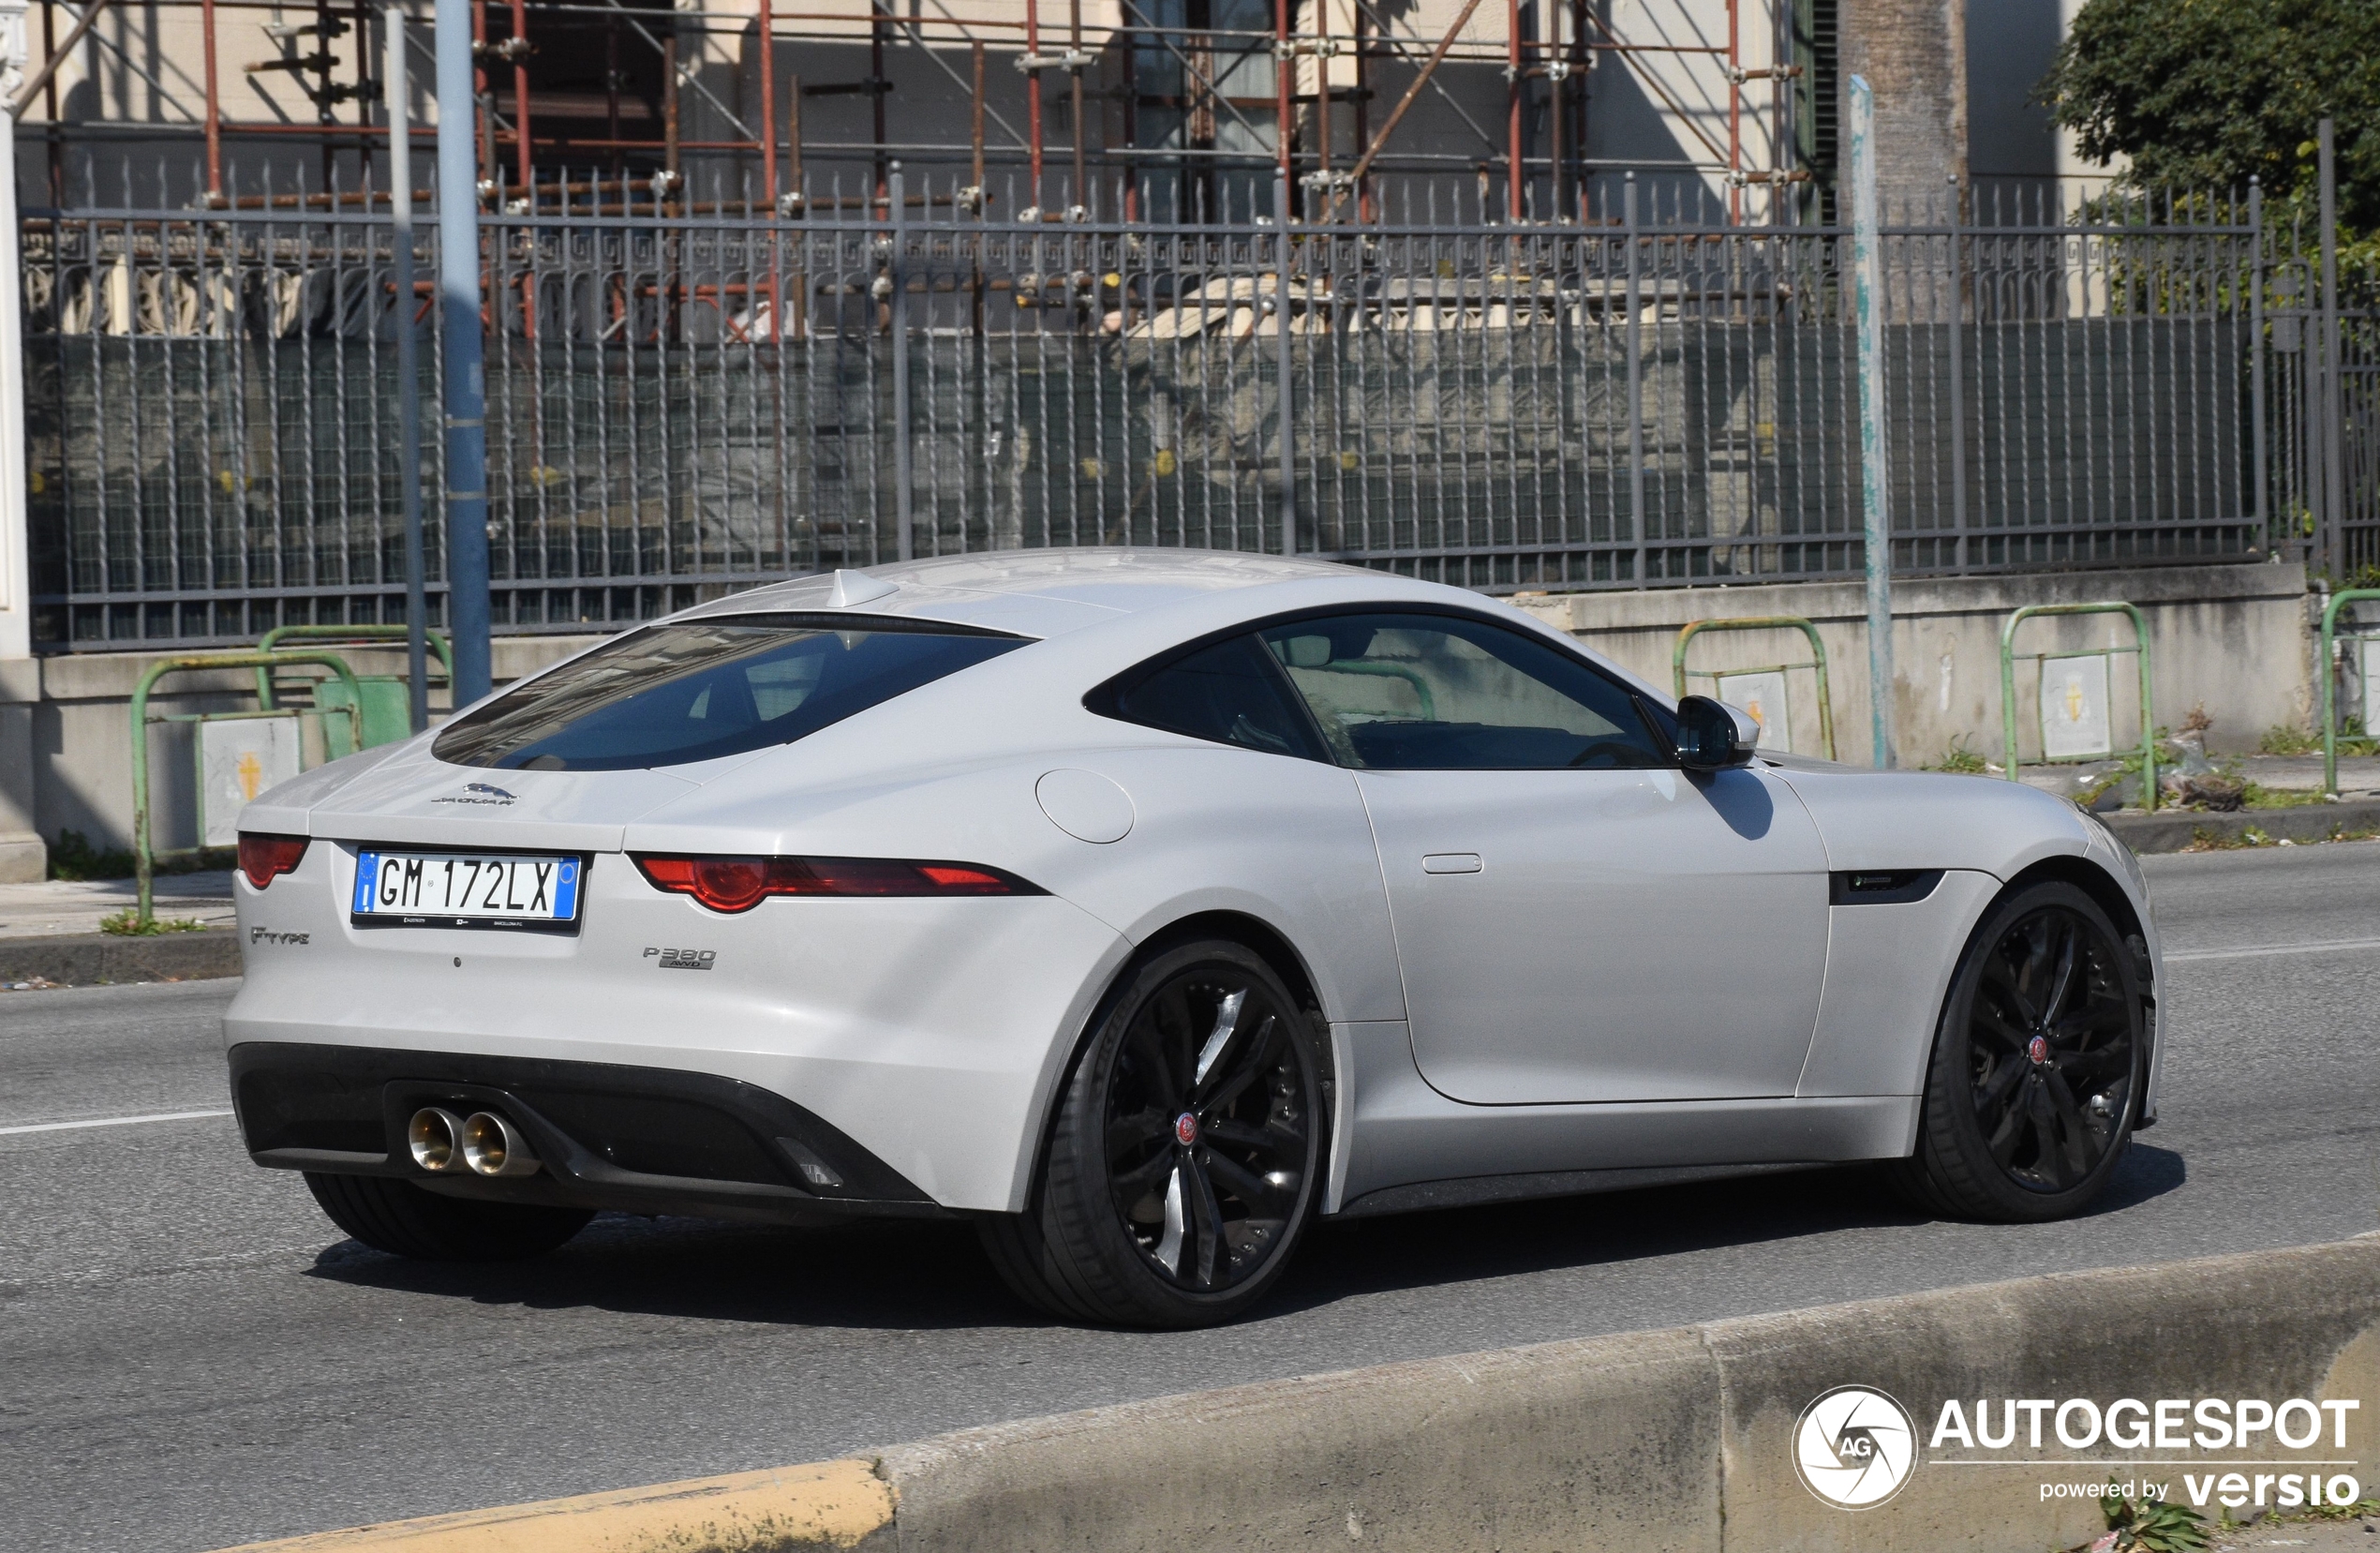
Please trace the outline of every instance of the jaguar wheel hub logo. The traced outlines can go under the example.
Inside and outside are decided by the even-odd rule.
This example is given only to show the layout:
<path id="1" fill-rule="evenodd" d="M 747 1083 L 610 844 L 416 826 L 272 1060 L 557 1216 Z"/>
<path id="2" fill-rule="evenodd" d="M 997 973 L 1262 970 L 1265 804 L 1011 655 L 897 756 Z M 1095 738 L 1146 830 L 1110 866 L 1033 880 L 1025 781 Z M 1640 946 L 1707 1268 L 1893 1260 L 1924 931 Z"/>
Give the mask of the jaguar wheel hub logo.
<path id="1" fill-rule="evenodd" d="M 1855 1511 L 1872 1508 L 1892 1499 L 1907 1482 L 1915 1463 L 1917 1434 L 1913 1418 L 1897 1399 L 1880 1391 L 1856 1385 L 1835 1388 L 1809 1403 L 1796 1422 L 1793 1438 L 1796 1471 L 1812 1495 L 1836 1507 Z"/>

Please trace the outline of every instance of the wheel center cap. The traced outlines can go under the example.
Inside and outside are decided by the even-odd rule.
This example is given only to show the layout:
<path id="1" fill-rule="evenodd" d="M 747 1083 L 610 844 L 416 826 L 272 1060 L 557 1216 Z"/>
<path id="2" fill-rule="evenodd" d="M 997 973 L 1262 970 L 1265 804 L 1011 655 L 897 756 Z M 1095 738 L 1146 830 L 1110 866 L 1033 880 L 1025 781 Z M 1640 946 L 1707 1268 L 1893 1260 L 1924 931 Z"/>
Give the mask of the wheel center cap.
<path id="1" fill-rule="evenodd" d="M 1184 1146 L 1195 1144 L 1199 1135 L 1199 1128 L 1197 1117 L 1189 1112 L 1184 1112 L 1175 1119 L 1173 1129 L 1178 1142 Z"/>
<path id="2" fill-rule="evenodd" d="M 2043 1064 L 2047 1061 L 2049 1053 L 2049 1045 L 2045 1038 L 2038 1035 L 2031 1038 L 2028 1046 L 2028 1055 L 2034 1064 Z"/>

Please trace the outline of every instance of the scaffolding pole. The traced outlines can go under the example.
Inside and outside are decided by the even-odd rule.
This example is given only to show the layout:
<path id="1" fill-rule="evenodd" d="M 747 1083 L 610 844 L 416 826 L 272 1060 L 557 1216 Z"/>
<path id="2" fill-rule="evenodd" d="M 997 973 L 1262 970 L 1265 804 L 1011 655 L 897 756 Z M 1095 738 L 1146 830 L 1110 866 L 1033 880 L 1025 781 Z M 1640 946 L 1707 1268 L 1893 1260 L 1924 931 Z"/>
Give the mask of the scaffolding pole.
<path id="1" fill-rule="evenodd" d="M 1352 191 L 1358 220 L 1380 217 L 1378 174 L 1390 166 L 1408 172 L 1456 160 L 1439 148 L 1389 153 L 1425 92 L 1437 91 L 1488 144 L 1484 174 L 1503 166 L 1507 219 L 1572 221 L 1585 217 L 1590 147 L 1584 109 L 1590 60 L 1608 59 L 1626 68 L 1698 149 L 1679 167 L 1724 184 L 1731 220 L 1760 217 L 1745 188 L 1768 186 L 1767 219 L 1778 219 L 1777 189 L 1807 172 L 1753 169 L 1746 137 L 1751 82 L 1770 82 L 1771 136 L 1782 155 L 1788 82 L 1799 66 L 1745 66 L 1743 0 L 1725 0 L 1723 42 L 1632 42 L 1583 0 L 1540 14 L 1506 0 L 1501 40 L 1465 37 L 1481 0 L 1470 0 L 1431 47 L 1353 5 L 1350 37 L 1337 37 L 1323 0 L 1274 0 L 1263 23 L 1237 29 L 1162 23 L 1129 0 L 1108 22 L 1086 23 L 1080 0 L 1069 0 L 1063 52 L 1047 52 L 1038 0 L 1005 17 L 901 16 L 885 0 L 845 9 L 780 9 L 780 0 L 751 0 L 756 11 L 631 9 L 619 0 L 466 0 L 472 37 L 469 124 L 476 144 L 475 198 L 500 199 L 508 183 L 530 214 L 581 154 L 625 184 L 632 154 L 659 155 L 655 208 L 682 214 L 693 206 L 682 183 L 686 153 L 729 156 L 758 176 L 768 210 L 803 196 L 798 94 L 780 116 L 777 49 L 789 41 L 846 42 L 864 26 L 870 54 L 866 80 L 800 88 L 813 95 L 864 93 L 871 98 L 868 139 L 810 148 L 872 163 L 875 202 L 884 200 L 891 156 L 965 157 L 979 203 L 985 195 L 986 45 L 1020 50 L 1026 130 L 1019 148 L 1032 192 L 1019 217 L 1038 216 L 1049 197 L 1047 69 L 1069 72 L 1071 195 L 1049 218 L 1089 215 L 1103 173 L 1121 176 L 1123 216 L 1140 218 L 1142 173 L 1153 164 L 1190 173 L 1264 161 L 1293 189 L 1292 217 L 1336 212 L 1340 191 Z M 314 100 L 313 124 L 227 116 L 218 67 L 223 12 L 277 11 L 273 0 L 121 0 L 149 7 L 195 5 L 202 32 L 206 201 L 225 203 L 227 138 L 316 136 L 328 156 L 353 138 L 368 170 L 378 147 L 369 114 L 369 0 L 311 0 L 312 24 L 273 28 L 284 44 L 307 36 L 305 50 L 247 67 L 284 73 Z M 894 43 L 928 50 L 966 47 L 974 65 L 967 146 L 894 143 L 887 117 Z M 730 33 L 754 37 L 758 127 L 749 127 L 711 97 L 736 135 L 687 136 L 683 87 L 711 97 L 683 60 L 686 39 Z M 575 110 L 541 94 L 533 37 L 539 18 L 602 16 L 605 74 L 601 103 Z M 1183 112 L 1185 144 L 1143 146 L 1141 49 L 1169 52 L 1184 77 L 1176 96 L 1147 98 Z M 659 135 L 632 133 L 623 104 L 623 32 L 660 54 Z M 1496 67 L 1505 78 L 1501 127 L 1473 121 L 1443 80 L 1447 66 Z M 109 0 L 94 0 L 19 97 L 56 96 L 55 73 Z M 1374 122 L 1371 82 L 1382 60 L 1418 65 L 1417 74 L 1383 122 Z M 1240 98 L 1224 91 L 1264 47 L 1276 56 L 1270 96 Z M 1227 112 L 1260 143 L 1222 151 L 1203 125 Z M 1121 100 L 1121 143 L 1093 138 L 1093 109 L 1104 96 Z M 331 41 L 353 23 L 359 31 L 353 86 Z M 1352 164 L 1336 152 L 1334 111 L 1349 104 Z M 1107 92 L 1094 91 L 1087 74 L 1109 50 L 1119 54 Z M 58 126 L 52 114 L 51 139 L 97 139 L 115 127 Z M 1693 77 L 1689 88 L 1658 60 L 1707 59 Z M 1533 82 L 1544 81 L 1542 137 L 1532 131 Z M 1353 87 L 1334 86 L 1332 59 L 1349 54 Z M 501 5 L 509 35 L 490 38 L 489 5 Z M 342 123 L 335 106 L 354 97 L 357 122 Z M 1310 185 L 1326 192 L 1312 205 L 1294 195 Z M 1274 143 L 1267 156 L 1259 142 L 1268 115 Z"/>

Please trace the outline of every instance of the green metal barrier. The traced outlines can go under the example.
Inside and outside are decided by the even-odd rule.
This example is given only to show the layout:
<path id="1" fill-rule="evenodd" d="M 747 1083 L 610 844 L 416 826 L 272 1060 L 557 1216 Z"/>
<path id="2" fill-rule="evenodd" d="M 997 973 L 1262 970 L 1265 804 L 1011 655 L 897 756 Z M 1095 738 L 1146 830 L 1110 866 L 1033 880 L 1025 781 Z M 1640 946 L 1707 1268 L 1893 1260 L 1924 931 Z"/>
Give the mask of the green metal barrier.
<path id="1" fill-rule="evenodd" d="M 344 713 L 352 733 L 352 749 L 336 751 L 341 754 L 401 740 L 411 736 L 409 687 L 404 676 L 359 676 L 362 698 L 360 709 L 344 703 L 344 687 L 327 680 L 317 694 L 316 709 L 325 714 L 325 739 L 329 742 L 328 714 Z M 291 625 L 274 628 L 260 639 L 258 651 L 273 653 L 281 642 L 293 639 L 312 643 L 363 644 L 406 640 L 409 627 L 393 625 Z M 444 634 L 428 632 L 425 638 L 439 658 L 449 688 L 454 684 L 453 650 Z M 260 666 L 256 670 L 260 706 L 274 709 L 276 694 L 270 666 Z"/>
<path id="2" fill-rule="evenodd" d="M 2343 606 L 2354 603 L 2380 600 L 2380 589 L 2350 589 L 2333 594 L 2324 610 L 2320 626 L 2320 649 L 2318 674 L 2324 754 L 2324 791 L 2334 798 L 2340 793 L 2337 778 L 2337 719 L 2335 706 L 2335 669 L 2334 642 L 2337 616 Z M 2380 639 L 2380 634 L 2350 631 L 2348 640 Z M 2359 679 L 2363 665 L 2358 665 Z"/>
<path id="3" fill-rule="evenodd" d="M 153 883 L 156 856 L 179 856 L 203 848 L 173 849 L 162 854 L 152 851 L 147 732 L 150 723 L 249 720 L 277 717 L 294 718 L 291 711 L 265 707 L 247 712 L 150 716 L 147 704 L 154 686 L 161 678 L 173 673 L 308 663 L 332 669 L 349 694 L 350 705 L 361 703 L 358 680 L 344 661 L 334 654 L 320 651 L 304 653 L 245 652 L 196 656 L 161 661 L 152 665 L 138 683 L 130 703 L 134 837 L 139 926 L 144 930 L 154 922 Z"/>
<path id="4" fill-rule="evenodd" d="M 1826 654 L 1815 625 L 1806 618 L 1789 616 L 1692 620 L 1681 629 L 1673 646 L 1673 658 L 1675 694 L 1681 697 L 1688 694 L 1688 674 L 1717 680 L 1724 675 L 1792 671 L 1806 668 L 1814 670 L 1821 735 L 1827 760 L 1837 759 Z M 1704 632 L 1798 629 L 1810 642 L 1812 660 L 1725 670 L 1689 670 L 1686 665 L 1688 645 L 1694 636 Z"/>
<path id="5" fill-rule="evenodd" d="M 2135 654 L 2138 670 L 2144 807 L 2152 812 L 2157 806 L 2158 791 L 2151 688 L 2151 662 L 2144 618 L 2137 607 L 2124 601 L 2099 602 L 2021 606 L 2011 614 L 2003 629 L 2001 651 L 2003 720 L 2003 774 L 2008 781 L 2019 780 L 2014 641 L 2020 623 L 2034 617 L 2121 614 L 2129 619 L 2135 631 L 2135 646 L 2098 650 L 2098 655 Z M 2038 664 L 2054 654 L 2037 653 L 2030 655 Z M 2090 656 L 2086 652 L 2068 652 L 2054 656 Z M 2042 765 L 2067 762 L 2052 762 L 2045 756 Z M 2110 754 L 2114 746 L 2111 727 Z"/>

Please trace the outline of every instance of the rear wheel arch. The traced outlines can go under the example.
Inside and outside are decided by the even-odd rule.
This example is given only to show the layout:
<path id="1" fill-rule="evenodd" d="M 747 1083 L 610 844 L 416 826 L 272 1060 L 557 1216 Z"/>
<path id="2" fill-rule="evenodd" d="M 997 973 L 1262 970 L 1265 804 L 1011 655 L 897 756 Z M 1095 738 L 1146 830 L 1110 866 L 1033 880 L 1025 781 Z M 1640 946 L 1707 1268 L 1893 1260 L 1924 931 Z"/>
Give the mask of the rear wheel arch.
<path id="1" fill-rule="evenodd" d="M 1055 1085 L 1035 1117 L 1023 1212 L 987 1214 L 977 1219 L 986 1249 L 1005 1280 L 1027 1301 L 1062 1317 L 1136 1326 L 1204 1325 L 1234 1315 L 1273 1283 L 1328 1190 L 1335 1090 L 1329 1028 L 1303 960 L 1278 932 L 1236 912 L 1187 916 L 1143 938 L 1109 975 L 1059 1066 Z M 1173 1073 L 1179 1091 L 1160 1083 L 1156 1106 L 1187 1107 L 1175 1181 L 1197 1180 L 1206 1206 L 1197 1239 L 1210 1247 L 1196 1278 L 1206 1285 L 1214 1249 L 1227 1250 L 1234 1269 L 1246 1250 L 1257 1264 L 1224 1286 L 1183 1295 L 1145 1285 L 1150 1257 L 1164 1280 L 1190 1276 L 1173 1197 L 1168 1197 L 1166 1239 L 1151 1251 L 1153 1219 L 1103 1195 L 1115 1189 L 1113 1154 L 1119 1123 L 1140 1121 L 1148 1097 L 1119 1101 L 1110 1084 L 1145 1091 L 1152 1073 Z M 1141 1013 L 1181 983 L 1216 994 L 1215 979 L 1243 986 L 1217 1006 L 1237 1015 L 1242 996 L 1254 999 L 1247 1028 L 1260 1033 L 1224 1049 L 1218 1088 L 1196 1092 L 1185 1067 L 1133 1055 L 1152 1052 Z M 1273 1126 L 1260 1113 L 1283 1103 L 1299 1163 L 1271 1164 L 1263 1153 Z M 1278 1074 L 1253 1092 L 1230 1076 L 1235 1052 Z M 1278 1224 L 1266 1217 L 1289 1176 L 1267 1172 L 1278 1167 L 1302 1181 Z M 1259 1115 L 1240 1113 L 1253 1093 Z M 1254 1008 L 1287 1016 L 1257 1022 Z M 1240 1182 L 1224 1175 L 1207 1176 L 1228 1164 Z"/>
<path id="2" fill-rule="evenodd" d="M 1149 936 L 1117 973 L 1110 986 L 1121 984 L 1135 963 L 1185 941 L 1221 939 L 1240 943 L 1261 956 L 1314 1020 L 1328 1023 L 1314 978 L 1303 956 L 1274 927 L 1245 912 L 1210 911 L 1181 918 Z M 1089 1034 L 1087 1027 L 1077 1044 Z"/>
<path id="3" fill-rule="evenodd" d="M 1037 1179 L 1046 1162 L 1051 1119 L 1089 1045 L 1120 993 L 1143 963 L 1179 945 L 1215 938 L 1239 944 L 1257 954 L 1282 981 L 1314 1023 L 1325 1066 L 1322 1078 L 1327 1093 L 1335 1098 L 1335 1066 L 1326 1013 L 1303 956 L 1278 931 L 1261 919 L 1242 912 L 1216 910 L 1183 917 L 1148 934 L 1116 963 L 1077 1027 L 1069 1033 L 1064 1059 L 1054 1069 L 1053 1082 L 1034 1108 L 1028 1180 Z"/>

